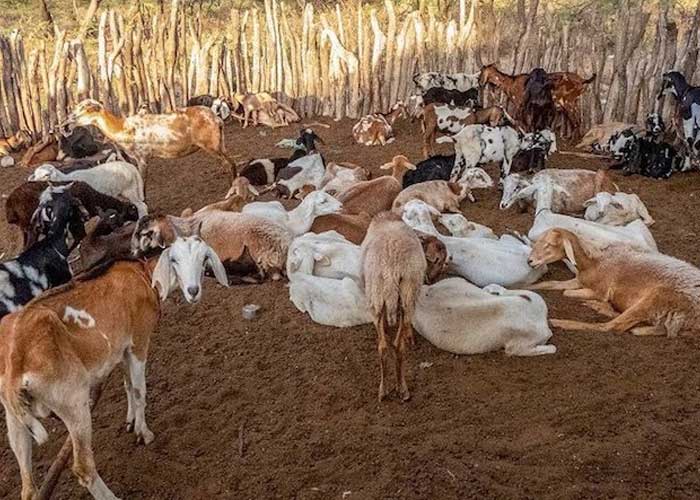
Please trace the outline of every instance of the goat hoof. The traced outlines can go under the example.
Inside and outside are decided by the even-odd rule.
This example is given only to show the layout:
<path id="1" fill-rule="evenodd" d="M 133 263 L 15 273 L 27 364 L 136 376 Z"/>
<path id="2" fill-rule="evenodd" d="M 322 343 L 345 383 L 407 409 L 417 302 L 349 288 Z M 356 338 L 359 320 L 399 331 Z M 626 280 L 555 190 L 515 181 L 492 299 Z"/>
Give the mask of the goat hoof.
<path id="1" fill-rule="evenodd" d="M 145 430 L 140 433 L 137 437 L 137 439 L 136 443 L 139 445 L 148 445 L 154 441 L 154 434 L 149 430 Z"/>
<path id="2" fill-rule="evenodd" d="M 131 422 L 127 422 L 126 427 L 126 431 L 127 433 L 131 433 L 134 432 L 134 423 L 132 420 Z"/>
<path id="3" fill-rule="evenodd" d="M 388 394 L 388 392 L 385 388 L 383 384 L 381 384 L 379 388 L 378 395 L 378 401 L 381 402 L 385 399 Z"/>
<path id="4" fill-rule="evenodd" d="M 401 391 L 400 392 L 400 398 L 402 402 L 406 402 L 410 400 L 411 399 L 411 395 L 408 389 L 406 389 Z"/>

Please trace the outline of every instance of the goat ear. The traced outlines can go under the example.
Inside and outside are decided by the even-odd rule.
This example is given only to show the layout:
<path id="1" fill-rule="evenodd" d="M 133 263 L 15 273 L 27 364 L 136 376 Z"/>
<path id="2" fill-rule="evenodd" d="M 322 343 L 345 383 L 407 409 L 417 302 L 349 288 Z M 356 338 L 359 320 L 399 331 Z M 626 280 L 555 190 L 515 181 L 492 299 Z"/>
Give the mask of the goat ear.
<path id="1" fill-rule="evenodd" d="M 215 277 L 220 284 L 225 287 L 228 287 L 229 285 L 228 277 L 225 269 L 219 257 L 213 249 L 210 246 L 207 251 L 207 264 L 214 274 Z"/>
<path id="2" fill-rule="evenodd" d="M 574 253 L 572 244 L 569 239 L 565 238 L 563 240 L 563 245 L 566 256 L 573 266 L 577 266 Z"/>
<path id="3" fill-rule="evenodd" d="M 319 265 L 323 267 L 327 267 L 331 265 L 331 263 L 330 258 L 326 255 L 318 253 L 314 253 L 314 259 Z"/>
<path id="4" fill-rule="evenodd" d="M 463 190 L 462 189 L 462 188 L 458 183 L 454 182 L 448 182 L 448 186 L 454 195 L 461 195 Z M 469 188 L 465 186 L 467 189 Z"/>
<path id="5" fill-rule="evenodd" d="M 152 287 L 156 288 L 159 292 L 159 296 L 162 302 L 166 300 L 171 290 L 174 278 L 172 271 L 171 273 L 170 253 L 170 249 L 165 249 L 160 255 L 152 276 Z"/>
<path id="6" fill-rule="evenodd" d="M 597 203 L 597 199 L 595 198 L 590 198 L 583 203 L 583 207 L 586 208 L 590 206 L 594 205 Z"/>

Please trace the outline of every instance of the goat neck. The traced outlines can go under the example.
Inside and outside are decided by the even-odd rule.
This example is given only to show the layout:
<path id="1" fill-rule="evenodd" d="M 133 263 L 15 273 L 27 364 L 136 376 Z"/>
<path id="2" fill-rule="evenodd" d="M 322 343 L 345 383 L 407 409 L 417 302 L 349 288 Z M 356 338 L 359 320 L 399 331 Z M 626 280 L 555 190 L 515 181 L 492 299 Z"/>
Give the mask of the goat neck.
<path id="1" fill-rule="evenodd" d="M 288 217 L 287 228 L 295 235 L 301 235 L 310 231 L 313 224 L 314 218 L 313 216 L 315 207 L 310 198 L 306 197 L 297 207 L 288 212 Z"/>
<path id="2" fill-rule="evenodd" d="M 125 131 L 125 118 L 117 116 L 106 110 L 102 110 L 99 114 L 90 118 L 90 124 L 95 126 L 111 141 L 116 142 L 122 139 L 122 135 Z"/>

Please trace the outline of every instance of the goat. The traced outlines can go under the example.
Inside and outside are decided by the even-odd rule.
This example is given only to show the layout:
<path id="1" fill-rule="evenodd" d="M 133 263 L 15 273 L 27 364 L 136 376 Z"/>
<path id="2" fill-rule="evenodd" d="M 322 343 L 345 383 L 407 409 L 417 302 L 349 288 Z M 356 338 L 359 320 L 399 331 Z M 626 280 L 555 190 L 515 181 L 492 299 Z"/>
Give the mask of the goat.
<path id="1" fill-rule="evenodd" d="M 240 170 L 240 176 L 247 178 L 251 184 L 258 186 L 272 184 L 277 178 L 280 171 L 296 160 L 308 155 L 316 152 L 316 141 L 322 144 L 326 144 L 311 128 L 301 129 L 299 137 L 295 140 L 295 148 L 292 154 L 289 158 L 276 158 L 254 159 L 245 164 Z"/>
<path id="2" fill-rule="evenodd" d="M 145 420 L 146 394 L 145 368 L 150 338 L 158 323 L 161 300 L 165 300 L 173 287 L 178 283 L 187 302 L 194 303 L 201 298 L 201 280 L 205 265 L 211 267 L 220 283 L 227 286 L 226 277 L 218 257 L 197 235 L 186 238 L 180 237 L 156 259 L 116 263 L 95 278 L 86 277 L 33 301 L 21 311 L 5 317 L 0 324 L 0 382 L 0 399 L 5 409 L 9 440 L 19 464 L 22 481 L 22 499 L 34 498 L 38 493 L 32 481 L 31 438 L 42 444 L 48 440 L 48 433 L 38 419 L 53 413 L 66 425 L 73 444 L 73 470 L 81 484 L 97 499 L 117 499 L 96 471 L 91 442 L 90 390 L 104 380 L 118 363 L 123 362 L 126 368 L 125 385 L 128 403 L 127 429 L 135 431 L 138 441 L 148 444 L 155 439 Z M 111 300 L 99 300 L 109 293 Z"/>
<path id="3" fill-rule="evenodd" d="M 32 240 L 31 224 L 32 218 L 38 207 L 42 193 L 46 192 L 51 186 L 47 181 L 24 182 L 10 192 L 5 204 L 5 213 L 7 222 L 17 226 L 22 231 L 24 248 L 31 244 Z M 74 198 L 78 200 L 90 216 L 98 216 L 100 210 L 114 210 L 126 219 L 136 221 L 138 217 L 138 211 L 135 205 L 101 193 L 97 191 L 84 182 L 75 181 L 68 184 L 62 183 L 51 189 L 47 195 L 64 191 L 68 193 Z"/>
<path id="4" fill-rule="evenodd" d="M 401 116 L 405 116 L 406 112 L 405 105 L 399 101 L 391 108 L 389 113 L 375 113 L 362 117 L 353 127 L 352 132 L 355 142 L 367 146 L 385 145 L 394 141 L 393 128 L 394 122 Z"/>
<path id="5" fill-rule="evenodd" d="M 286 211 L 281 203 L 276 201 L 266 202 L 255 202 L 245 205 L 242 209 L 242 213 L 254 215 L 280 223 L 289 229 L 293 236 L 298 236 L 308 232 L 311 228 L 315 219 L 320 216 L 338 213 L 343 205 L 329 194 L 322 191 L 314 191 L 303 199 L 296 209 Z"/>
<path id="6" fill-rule="evenodd" d="M 6 156 L 13 152 L 17 151 L 31 143 L 31 137 L 30 133 L 22 129 L 11 136 L 6 138 L 0 138 L 0 157 Z"/>
<path id="7" fill-rule="evenodd" d="M 588 220 L 604 224 L 618 226 L 625 225 L 637 219 L 641 219 L 647 226 L 653 225 L 654 221 L 641 199 L 635 194 L 629 194 L 618 192 L 612 194 L 604 192 L 598 193 L 592 198 L 583 204 L 586 208 L 584 218 Z"/>
<path id="8" fill-rule="evenodd" d="M 471 88 L 465 91 L 461 91 L 452 89 L 448 89 L 440 87 L 431 87 L 424 92 L 421 97 L 422 105 L 426 106 L 433 103 L 440 104 L 449 104 L 460 107 L 466 107 L 474 109 L 479 108 L 479 92 L 478 88 Z"/>
<path id="9" fill-rule="evenodd" d="M 28 148 L 21 158 L 19 164 L 24 167 L 32 168 L 50 161 L 56 161 L 60 150 L 58 141 L 54 135 L 50 134 L 39 142 Z"/>
<path id="10" fill-rule="evenodd" d="M 440 349 L 456 354 L 478 354 L 503 349 L 507 355 L 522 356 L 532 356 L 556 353 L 556 347 L 546 343 L 553 336 L 547 322 L 547 307 L 545 301 L 536 293 L 520 290 L 508 290 L 497 285 L 491 285 L 482 289 L 461 278 L 450 278 L 430 286 L 423 286 L 418 298 L 413 325 L 417 331 L 431 343 Z"/>
<path id="11" fill-rule="evenodd" d="M 444 243 L 450 256 L 448 271 L 461 276 L 478 286 L 494 284 L 509 287 L 534 283 L 546 272 L 546 268 L 534 269 L 528 265 L 527 258 L 531 249 L 529 245 L 510 236 L 504 236 L 499 240 L 484 238 L 459 238 L 440 235 L 433 224 L 432 217 L 441 215 L 438 211 L 419 200 L 412 200 L 404 206 L 402 217 L 405 222 L 414 229 L 435 236 Z"/>
<path id="12" fill-rule="evenodd" d="M 365 212 L 361 212 L 357 214 L 349 214 L 343 213 L 320 216 L 315 219 L 310 229 L 312 233 L 321 234 L 330 231 L 334 231 L 340 234 L 349 241 L 356 245 L 360 245 L 364 239 L 372 219 L 371 215 Z"/>
<path id="13" fill-rule="evenodd" d="M 520 149 L 516 154 L 511 163 L 510 172 L 518 172 L 527 171 L 530 173 L 537 172 L 545 168 L 546 162 L 550 155 L 557 151 L 556 138 L 552 131 L 546 129 L 531 133 L 524 134 L 521 140 Z"/>
<path id="14" fill-rule="evenodd" d="M 521 118 L 528 132 L 536 132 L 547 128 L 551 126 L 555 113 L 553 97 L 552 96 L 553 85 L 545 70 L 541 68 L 534 68 L 526 78 L 522 106 L 520 112 Z"/>
<path id="15" fill-rule="evenodd" d="M 537 210 L 533 224 L 528 234 L 528 238 L 532 241 L 536 241 L 544 235 L 549 229 L 560 228 L 568 230 L 585 240 L 588 244 L 602 251 L 614 245 L 625 245 L 640 251 L 657 252 L 657 245 L 647 226 L 640 220 L 636 220 L 624 226 L 610 226 L 568 216 L 553 213 L 551 209 L 554 187 L 550 179 L 537 189 Z"/>
<path id="16" fill-rule="evenodd" d="M 226 121 L 231 116 L 232 110 L 232 106 L 229 100 L 224 97 L 220 97 L 216 98 L 207 94 L 191 97 L 187 102 L 186 107 L 197 106 L 204 106 L 212 110 L 216 116 L 218 116 L 222 121 Z"/>
<path id="17" fill-rule="evenodd" d="M 644 137 L 628 136 L 617 140 L 614 148 L 617 158 L 621 157 L 622 161 L 612 168 L 622 167 L 623 175 L 638 174 L 653 178 L 669 178 L 673 173 L 687 170 L 685 157 L 681 154 L 670 144 L 648 139 Z"/>
<path id="18" fill-rule="evenodd" d="M 407 171 L 403 178 L 402 186 L 404 189 L 415 184 L 435 180 L 449 180 L 454 166 L 456 156 L 454 155 L 439 155 L 433 156 L 416 164 L 416 169 Z M 462 183 L 472 189 L 484 189 L 493 187 L 493 181 L 486 171 L 478 167 L 466 169 L 462 176 Z"/>
<path id="19" fill-rule="evenodd" d="M 511 162 L 515 155 L 520 149 L 520 137 L 514 129 L 508 126 L 495 128 L 482 125 L 467 125 L 460 132 L 453 136 L 445 136 L 438 139 L 437 143 L 450 142 L 455 143 L 455 163 L 451 175 L 451 180 L 456 181 L 464 175 L 465 169 L 475 167 L 480 164 L 495 161 L 501 162 L 501 177 L 509 175 Z"/>
<path id="20" fill-rule="evenodd" d="M 94 125 L 112 142 L 116 144 L 130 156 L 136 160 L 142 177 L 146 178 L 146 163 L 151 157 L 168 158 L 181 158 L 201 149 L 208 154 L 229 165 L 235 177 L 236 169 L 235 165 L 227 156 L 224 143 L 223 123 L 210 109 L 198 106 L 186 108 L 165 114 L 132 115 L 125 118 L 116 116 L 105 109 L 103 105 L 96 101 L 88 99 L 78 104 L 68 118 L 68 123 L 72 125 Z"/>
<path id="21" fill-rule="evenodd" d="M 415 199 L 420 200 L 433 207 L 440 212 L 447 212 L 460 213 L 460 204 L 467 197 L 473 202 L 474 198 L 468 186 L 450 182 L 439 180 L 437 181 L 429 181 L 413 185 L 401 191 L 394 200 L 392 206 L 392 210 L 396 213 L 401 214 L 403 206 L 408 202 Z"/>
<path id="22" fill-rule="evenodd" d="M 589 79 L 584 79 L 576 73 L 568 72 L 554 72 L 547 75 L 553 86 L 552 95 L 556 108 L 561 111 L 572 126 L 575 133 L 581 126 L 581 115 L 579 103 L 579 99 L 585 90 L 586 86 L 592 83 L 596 77 L 595 73 Z M 479 84 L 482 88 L 489 84 L 501 88 L 517 109 L 522 109 L 526 82 L 529 74 L 509 75 L 498 70 L 494 63 L 482 67 L 479 76 Z"/>
<path id="23" fill-rule="evenodd" d="M 559 228 L 548 231 L 534 247 L 529 261 L 534 265 L 556 262 L 565 258 L 575 264 L 577 271 L 575 279 L 566 281 L 541 283 L 532 288 L 551 290 L 564 290 L 565 296 L 584 300 L 597 311 L 611 318 L 608 322 L 596 323 L 554 319 L 550 320 L 553 326 L 564 329 L 623 333 L 629 331 L 638 336 L 663 335 L 674 337 L 684 330 L 697 331 L 700 318 L 700 270 L 691 264 L 662 254 L 641 252 L 625 247 L 617 247 L 610 251 L 599 253 L 589 247 L 575 233 Z"/>
<path id="24" fill-rule="evenodd" d="M 38 167 L 30 177 L 28 181 L 56 181 L 60 182 L 83 181 L 97 191 L 109 196 L 124 198 L 136 206 L 141 216 L 147 214 L 147 207 L 144 201 L 145 195 L 143 179 L 135 166 L 123 161 L 111 161 L 89 169 L 76 171 L 66 174 L 48 164 Z"/>
<path id="25" fill-rule="evenodd" d="M 478 79 L 479 74 L 456 73 L 450 74 L 435 72 L 428 72 L 424 73 L 417 73 L 413 75 L 413 81 L 419 91 L 422 95 L 432 88 L 440 88 L 448 90 L 455 90 L 463 92 L 477 88 L 479 84 Z"/>
<path id="26" fill-rule="evenodd" d="M 91 269 L 108 262 L 124 259 L 128 259 L 131 253 L 131 239 L 137 223 L 125 220 L 122 215 L 112 210 L 107 210 L 91 220 L 86 226 L 86 236 L 81 243 L 79 250 L 81 269 L 85 271 Z M 92 227 L 88 227 L 91 223 Z"/>
<path id="27" fill-rule="evenodd" d="M 465 126 L 481 124 L 495 127 L 511 125 L 513 120 L 502 107 L 496 106 L 480 109 L 447 105 L 428 104 L 424 107 L 422 127 L 423 137 L 423 155 L 427 158 L 434 154 L 434 146 L 438 132 L 448 133 L 453 135 L 459 133 Z"/>
<path id="28" fill-rule="evenodd" d="M 262 92 L 255 94 L 250 93 L 244 94 L 238 94 L 233 97 L 243 110 L 243 128 L 247 127 L 250 119 L 252 118 L 253 126 L 261 124 L 274 128 L 288 125 L 290 123 L 299 121 L 300 117 L 292 108 L 279 102 L 267 93 Z"/>
<path id="29" fill-rule="evenodd" d="M 286 227 L 276 222 L 253 215 L 213 210 L 193 215 L 187 219 L 169 216 L 149 216 L 141 218 L 133 234 L 131 246 L 133 255 L 141 255 L 158 248 L 166 247 L 175 238 L 176 228 L 199 224 L 202 237 L 214 250 L 220 258 L 229 274 L 236 276 L 242 276 L 244 281 L 259 281 L 270 275 L 273 280 L 279 280 L 285 267 L 287 252 L 292 236 Z"/>
<path id="30" fill-rule="evenodd" d="M 661 89 L 657 99 L 661 99 L 665 95 L 669 95 L 674 98 L 676 105 L 676 114 L 681 126 L 676 128 L 678 135 L 689 150 L 689 156 L 696 160 L 700 152 L 700 87 L 690 85 L 683 74 L 677 71 L 672 71 L 663 74 Z"/>
<path id="31" fill-rule="evenodd" d="M 471 237 L 485 238 L 497 240 L 498 238 L 491 228 L 477 223 L 468 221 L 461 213 L 444 213 L 439 216 L 439 221 L 442 226 L 448 230 L 451 236 L 460 238 Z"/>
<path id="32" fill-rule="evenodd" d="M 326 165 L 325 172 L 320 184 L 320 188 L 325 192 L 335 195 L 348 189 L 359 182 L 369 180 L 370 174 L 368 170 L 362 167 L 349 163 L 339 163 L 331 162 Z"/>
<path id="33" fill-rule="evenodd" d="M 592 171 L 581 169 L 544 169 L 530 177 L 515 173 L 506 176 L 502 181 L 503 191 L 499 209 L 504 210 L 509 208 L 516 203 L 523 209 L 530 205 L 534 205 L 536 200 L 536 194 L 547 182 L 551 182 L 555 188 L 549 208 L 556 213 L 580 215 L 585 211 L 587 200 L 602 192 L 614 192 L 618 191 L 617 185 L 613 183 L 608 173 L 602 170 Z M 537 206 L 536 211 L 544 207 Z"/>
<path id="34" fill-rule="evenodd" d="M 427 264 L 420 241 L 414 232 L 396 215 L 390 212 L 384 212 L 374 217 L 361 248 L 362 275 L 365 293 L 378 337 L 378 348 L 380 363 L 380 380 L 378 396 L 380 401 L 384 399 L 388 393 L 385 384 L 385 375 L 389 342 L 387 340 L 387 328 L 396 327 L 396 334 L 391 344 L 396 352 L 396 369 L 398 390 L 401 400 L 406 401 L 411 397 L 405 378 L 405 358 L 407 349 L 414 341 L 412 329 L 416 301 L 426 274 Z"/>
<path id="35" fill-rule="evenodd" d="M 405 156 L 400 155 L 393 157 L 392 161 L 380 166 L 380 170 L 392 170 L 392 175 L 387 175 L 368 181 L 358 182 L 347 190 L 337 195 L 337 199 L 343 204 L 343 213 L 350 214 L 357 214 L 363 212 L 373 216 L 383 211 L 390 210 L 393 202 L 402 189 L 402 179 L 406 171 L 414 170 L 415 166 L 409 162 Z"/>
<path id="36" fill-rule="evenodd" d="M 641 134 L 642 128 L 632 124 L 619 122 L 611 122 L 592 126 L 575 147 L 577 149 L 584 149 L 589 148 L 596 152 L 603 152 L 610 151 L 610 141 L 612 137 L 626 130 L 630 130 L 635 134 Z"/>
<path id="37" fill-rule="evenodd" d="M 79 202 L 66 193 L 46 204 L 52 211 L 52 220 L 48 221 L 45 238 L 33 244 L 16 258 L 0 264 L 0 318 L 17 310 L 47 289 L 61 285 L 69 281 L 72 275 L 67 259 L 71 250 L 84 236 L 83 217 Z"/>

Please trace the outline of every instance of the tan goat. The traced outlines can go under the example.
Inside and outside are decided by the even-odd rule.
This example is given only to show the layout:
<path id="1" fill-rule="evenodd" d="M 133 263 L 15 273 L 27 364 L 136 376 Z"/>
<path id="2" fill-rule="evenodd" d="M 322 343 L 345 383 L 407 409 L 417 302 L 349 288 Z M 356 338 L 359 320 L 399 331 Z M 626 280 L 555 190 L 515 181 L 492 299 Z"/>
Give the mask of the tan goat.
<path id="1" fill-rule="evenodd" d="M 378 395 L 380 401 L 384 399 L 388 393 L 385 382 L 389 343 L 393 346 L 396 356 L 396 379 L 400 398 L 405 401 L 411 397 L 405 378 L 405 358 L 409 345 L 414 343 L 412 324 L 417 298 L 425 278 L 427 264 L 421 243 L 416 233 L 403 222 L 399 216 L 390 212 L 385 212 L 376 216 L 371 223 L 361 249 L 362 253 L 361 262 L 365 293 L 378 337 L 378 348 L 380 363 L 380 381 Z M 387 330 L 392 327 L 396 327 L 396 333 L 393 340 L 387 338 Z"/>
<path id="2" fill-rule="evenodd" d="M 636 335 L 665 335 L 672 337 L 683 331 L 698 331 L 700 323 L 700 269 L 686 262 L 661 254 L 636 251 L 624 246 L 619 246 L 600 253 L 589 250 L 575 234 L 562 229 L 551 229 L 536 242 L 529 259 L 530 264 L 535 267 L 567 258 L 578 270 L 576 278 L 568 281 L 545 282 L 531 286 L 530 289 L 563 290 L 566 296 L 594 302 L 583 302 L 600 313 L 611 318 L 608 322 L 598 323 L 551 319 L 552 326 L 570 330 L 585 330 L 599 332 L 631 332 Z"/>
<path id="3" fill-rule="evenodd" d="M 201 106 L 187 107 L 168 114 L 136 114 L 125 118 L 116 116 L 105 109 L 103 105 L 96 101 L 88 99 L 79 103 L 68 118 L 69 123 L 83 126 L 94 125 L 104 134 L 107 139 L 116 144 L 138 162 L 142 177 L 146 180 L 146 164 L 151 157 L 168 158 L 181 158 L 197 151 L 202 150 L 222 161 L 230 167 L 234 177 L 236 176 L 236 167 L 226 154 L 222 122 L 211 109 Z"/>
<path id="4" fill-rule="evenodd" d="M 392 206 L 392 211 L 400 215 L 404 205 L 410 201 L 415 199 L 420 200 L 433 207 L 440 212 L 461 213 L 460 205 L 463 200 L 468 197 L 473 200 L 473 197 L 468 186 L 442 180 L 433 180 L 411 185 L 401 191 L 395 199 Z"/>

